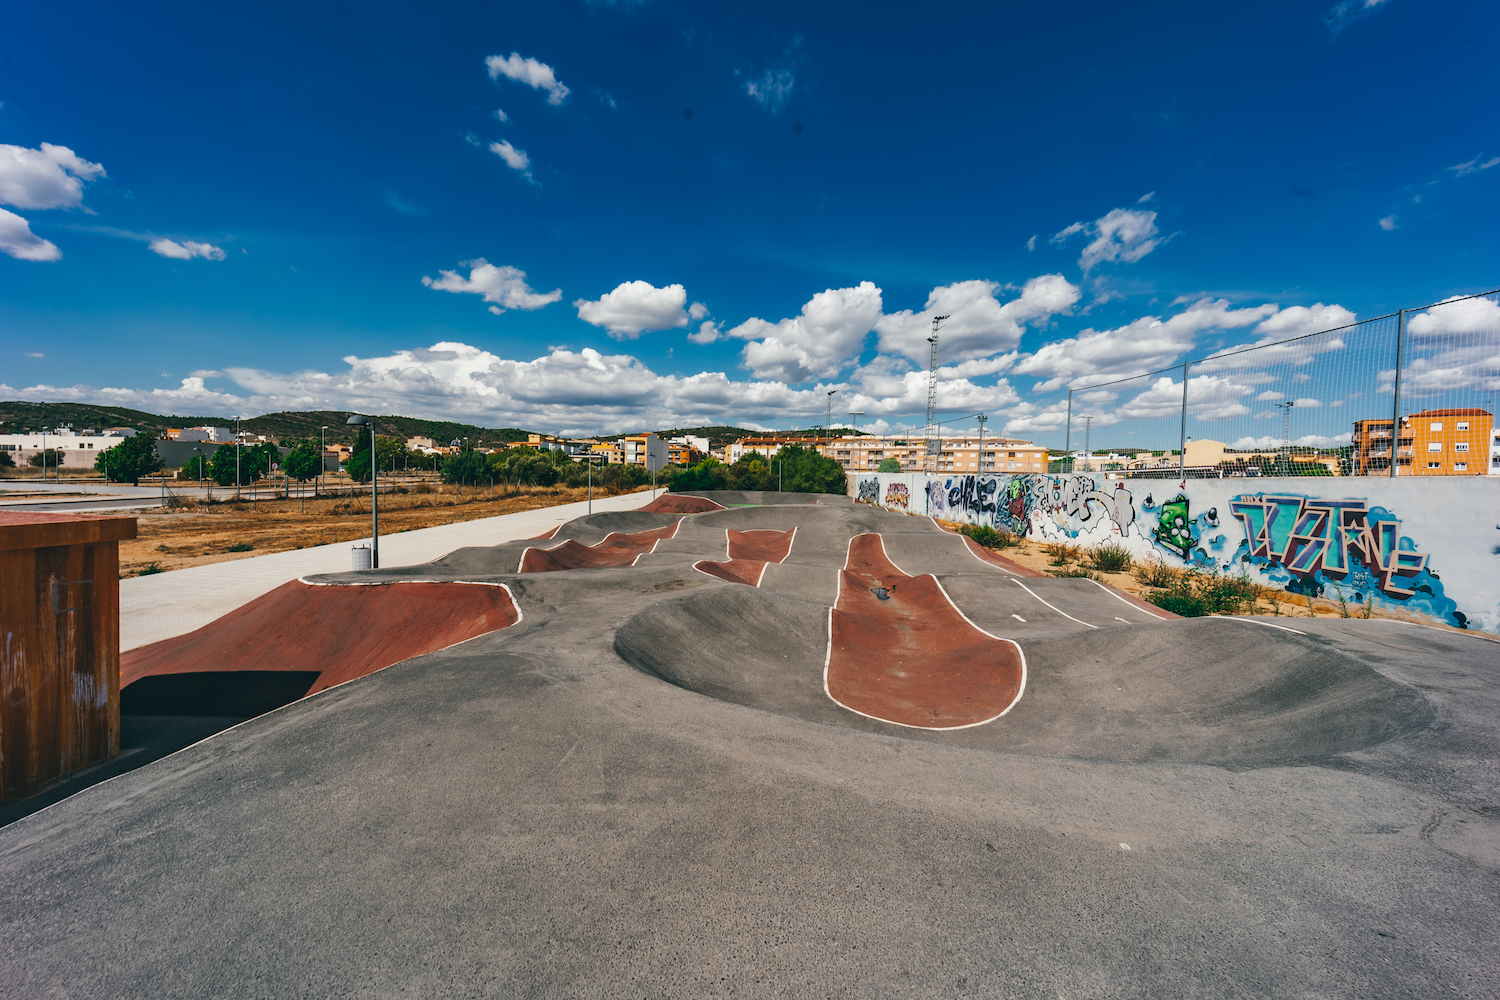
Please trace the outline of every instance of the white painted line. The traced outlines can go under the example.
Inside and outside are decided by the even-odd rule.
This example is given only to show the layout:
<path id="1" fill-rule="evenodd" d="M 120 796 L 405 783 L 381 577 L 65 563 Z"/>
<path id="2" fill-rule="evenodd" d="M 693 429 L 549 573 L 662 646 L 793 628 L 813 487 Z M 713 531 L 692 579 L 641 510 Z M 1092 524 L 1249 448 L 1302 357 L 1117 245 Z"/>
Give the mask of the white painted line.
<path id="1" fill-rule="evenodd" d="M 1112 589 L 1097 581 L 1090 580 L 1102 590 L 1136 610 L 1149 615 L 1160 620 L 1170 620 L 1163 616 L 1137 606 Z"/>
<path id="2" fill-rule="evenodd" d="M 1085 622 L 1070 615 L 1043 599 L 1018 579 L 1012 578 L 1014 582 L 1041 603 L 1067 618 L 1092 629 L 1097 629 L 1098 626 Z"/>
<path id="3" fill-rule="evenodd" d="M 829 637 L 823 673 L 823 683 L 825 694 L 831 701 L 843 708 L 856 714 L 887 724 L 929 731 L 947 731 L 977 727 L 990 723 L 1008 713 L 1019 701 L 1025 689 L 1027 677 L 1027 666 L 1023 649 L 1013 640 L 994 635 L 976 625 L 955 603 L 934 574 L 922 574 L 930 577 L 953 609 L 973 628 L 982 634 L 999 641 L 1009 643 L 1014 646 L 1021 661 L 1021 682 L 1015 697 L 1003 710 L 996 715 L 978 722 L 959 726 L 937 727 L 909 725 L 859 711 L 839 701 L 832 696 L 828 681 L 833 639 L 832 630 L 834 607 L 829 608 Z M 852 537 L 843 570 L 848 571 L 849 554 L 852 554 Z M 878 533 L 872 533 L 881 539 L 882 554 L 885 553 L 883 539 Z M 914 579 L 910 574 L 906 574 L 897 567 L 898 571 L 910 579 Z"/>
<path id="4" fill-rule="evenodd" d="M 891 559 L 884 545 L 883 535 L 878 533 L 874 533 L 879 540 L 882 554 L 892 566 L 905 576 L 912 577 L 913 574 L 908 573 L 904 570 Z M 847 559 L 846 561 L 846 569 L 847 567 Z"/>
<path id="5" fill-rule="evenodd" d="M 1123 622 L 1127 624 L 1133 624 L 1128 620 L 1119 616 L 1115 616 L 1115 620 Z"/>
<path id="6" fill-rule="evenodd" d="M 459 580 L 411 579 L 389 580 L 320 582 L 303 577 L 298 577 L 296 581 L 308 586 L 327 586 L 331 587 L 346 586 L 377 586 L 410 583 L 445 584 L 455 584 L 502 587 L 508 589 L 506 584 L 494 582 Z"/>
<path id="7" fill-rule="evenodd" d="M 1424 628 L 1446 633 L 1500 643 L 1500 639 L 1474 631 L 1443 628 L 1418 622 L 1411 622 L 1398 619 L 1368 619 L 1372 621 L 1383 621 L 1392 623 Z"/>
<path id="8" fill-rule="evenodd" d="M 760 572 L 757 576 L 756 582 L 754 586 L 758 589 L 760 586 L 767 568 L 772 563 L 768 562 L 763 562 Z"/>
<path id="9" fill-rule="evenodd" d="M 1028 621 L 1017 614 L 1012 613 L 1011 617 L 1022 623 L 1026 623 Z"/>
<path id="10" fill-rule="evenodd" d="M 1272 628 L 1300 635 L 1307 635 L 1307 633 L 1284 626 L 1278 625 L 1272 623 L 1250 618 L 1245 618 L 1228 615 L 1212 615 L 1206 617 L 1238 621 Z"/>

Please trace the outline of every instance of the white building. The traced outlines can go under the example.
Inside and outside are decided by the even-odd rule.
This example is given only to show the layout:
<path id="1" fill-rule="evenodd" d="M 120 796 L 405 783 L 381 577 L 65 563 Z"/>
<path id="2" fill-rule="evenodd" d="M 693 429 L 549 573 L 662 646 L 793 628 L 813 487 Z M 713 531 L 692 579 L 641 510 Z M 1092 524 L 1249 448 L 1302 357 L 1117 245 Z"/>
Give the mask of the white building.
<path id="1" fill-rule="evenodd" d="M 216 426 L 201 426 L 190 428 L 169 428 L 167 434 L 167 440 L 189 442 L 232 443 L 234 439 L 233 431 L 229 428 Z"/>
<path id="2" fill-rule="evenodd" d="M 136 433 L 132 428 L 111 428 L 102 432 L 91 429 L 74 430 L 68 426 L 44 433 L 40 431 L 29 433 L 0 435 L 0 452 L 8 453 L 17 466 L 23 466 L 44 449 L 56 450 L 62 468 L 93 468 L 96 455 L 100 452 L 120 443 Z M 53 468 L 49 460 L 48 467 Z"/>

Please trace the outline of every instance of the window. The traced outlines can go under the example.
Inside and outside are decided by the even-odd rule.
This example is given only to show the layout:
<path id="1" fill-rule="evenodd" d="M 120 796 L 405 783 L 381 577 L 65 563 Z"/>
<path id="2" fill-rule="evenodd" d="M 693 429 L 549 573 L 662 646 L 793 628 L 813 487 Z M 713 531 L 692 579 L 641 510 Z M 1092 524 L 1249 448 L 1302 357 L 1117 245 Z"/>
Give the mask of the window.
<path id="1" fill-rule="evenodd" d="M 1430 422 L 1430 431 L 1435 432 L 1441 431 L 1443 428 L 1442 422 L 1438 421 Z"/>
<path id="2" fill-rule="evenodd" d="M 1454 449 L 1458 452 L 1465 453 L 1469 451 L 1469 442 L 1457 442 Z"/>
<path id="3" fill-rule="evenodd" d="M 1470 425 L 1468 421 L 1458 421 L 1455 428 L 1459 431 L 1466 431 L 1470 429 Z"/>
<path id="4" fill-rule="evenodd" d="M 1432 469 L 1441 469 L 1441 462 L 1427 462 L 1427 468 Z"/>
<path id="5" fill-rule="evenodd" d="M 1467 463 L 1457 462 L 1454 466 L 1455 471 L 1461 471 L 1459 472 L 1467 471 L 1468 467 Z"/>
<path id="6" fill-rule="evenodd" d="M 1431 453 L 1441 452 L 1443 447 L 1441 442 L 1429 442 L 1428 447 L 1428 451 Z"/>

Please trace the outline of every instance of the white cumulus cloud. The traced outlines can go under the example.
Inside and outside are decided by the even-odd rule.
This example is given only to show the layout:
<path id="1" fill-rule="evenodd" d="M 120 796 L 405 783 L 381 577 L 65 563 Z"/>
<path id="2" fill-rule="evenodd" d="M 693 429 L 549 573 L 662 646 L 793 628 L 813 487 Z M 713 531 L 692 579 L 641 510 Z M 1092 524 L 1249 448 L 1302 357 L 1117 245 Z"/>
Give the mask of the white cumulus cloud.
<path id="1" fill-rule="evenodd" d="M 61 259 L 62 253 L 55 244 L 32 233 L 26 219 L 4 209 L 0 209 L 0 251 L 14 258 L 30 261 L 49 262 Z"/>
<path id="2" fill-rule="evenodd" d="M 1393 231 L 1398 228 L 1397 220 L 1397 216 L 1393 214 L 1388 216 L 1380 218 L 1378 221 L 1380 228 L 1385 231 Z"/>
<path id="3" fill-rule="evenodd" d="M 484 60 L 491 79 L 498 80 L 501 76 L 547 92 L 549 105 L 562 105 L 571 90 L 558 79 L 552 67 L 533 58 L 520 56 L 519 52 L 512 52 L 508 58 L 492 54 Z"/>
<path id="4" fill-rule="evenodd" d="M 530 159 L 526 152 L 513 146 L 507 139 L 489 144 L 489 151 L 502 158 L 509 167 L 520 172 L 530 180 L 534 179 L 530 171 Z"/>
<path id="5" fill-rule="evenodd" d="M 933 288 L 921 313 L 904 310 L 883 316 L 876 322 L 881 352 L 898 354 L 924 365 L 927 361 L 932 317 L 949 315 L 938 334 L 941 360 L 982 358 L 1017 347 L 1026 324 L 1044 322 L 1054 315 L 1066 313 L 1079 300 L 1080 290 L 1059 274 L 1035 276 L 1024 285 L 1019 296 L 1002 304 L 997 299 L 1003 288 L 998 282 L 971 280 Z"/>
<path id="6" fill-rule="evenodd" d="M 1074 223 L 1053 236 L 1050 242 L 1059 246 L 1077 234 L 1090 235 L 1094 238 L 1084 249 L 1078 262 L 1086 274 L 1101 263 L 1108 261 L 1137 262 L 1162 243 L 1155 221 L 1157 212 L 1132 209 L 1115 209 L 1091 223 Z"/>
<path id="7" fill-rule="evenodd" d="M 859 356 L 865 338 L 882 315 L 881 289 L 866 280 L 854 288 L 828 289 L 813 296 L 803 307 L 799 316 L 783 319 L 774 324 L 759 318 L 752 318 L 728 331 L 726 336 L 752 341 L 743 351 L 744 362 L 758 378 L 769 378 L 796 384 L 815 378 L 831 378 Z"/>
<path id="8" fill-rule="evenodd" d="M 580 299 L 573 302 L 580 318 L 592 325 L 604 328 L 615 339 L 635 339 L 646 330 L 659 330 L 687 326 L 690 318 L 685 310 L 687 298 L 684 286 L 675 283 L 658 289 L 644 280 L 625 281 L 597 300 Z"/>
<path id="9" fill-rule="evenodd" d="M 173 259 L 186 260 L 197 258 L 218 261 L 224 260 L 226 256 L 225 251 L 218 247 L 207 243 L 188 241 L 177 242 L 166 238 L 152 240 L 148 248 L 159 255 Z"/>
<path id="10" fill-rule="evenodd" d="M 537 293 L 527 285 L 525 272 L 510 266 L 490 265 L 483 257 L 468 261 L 460 261 L 461 265 L 470 268 L 470 273 L 466 278 L 455 271 L 440 270 L 440 277 L 435 280 L 425 275 L 421 280 L 426 287 L 456 293 L 480 294 L 485 302 L 493 303 L 488 310 L 498 316 L 508 309 L 531 311 L 561 300 L 561 288 L 548 293 Z"/>
<path id="11" fill-rule="evenodd" d="M 1015 369 L 1018 373 L 1050 376 L 1050 380 L 1037 388 L 1050 389 L 1080 377 L 1108 374 L 1126 375 L 1166 367 L 1192 346 L 1197 335 L 1205 330 L 1238 328 L 1258 323 L 1278 312 L 1274 303 L 1234 310 L 1227 300 L 1204 298 L 1172 317 L 1145 316 L 1121 327 L 1100 331 L 1089 328 L 1074 337 L 1052 342 L 1020 360 Z"/>
<path id="12" fill-rule="evenodd" d="M 106 175 L 103 165 L 83 160 L 69 148 L 44 142 L 39 149 L 0 144 L 0 203 L 26 209 L 74 208 L 81 206 L 84 183 Z"/>

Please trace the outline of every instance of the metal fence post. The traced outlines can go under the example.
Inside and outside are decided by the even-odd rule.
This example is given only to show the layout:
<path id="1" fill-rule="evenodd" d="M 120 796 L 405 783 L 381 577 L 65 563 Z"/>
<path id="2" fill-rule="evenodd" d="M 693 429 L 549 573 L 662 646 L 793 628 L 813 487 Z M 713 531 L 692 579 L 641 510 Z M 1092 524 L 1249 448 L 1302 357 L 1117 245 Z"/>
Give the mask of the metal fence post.
<path id="1" fill-rule="evenodd" d="M 1401 309 L 1398 314 L 1398 325 L 1396 343 L 1396 361 L 1393 388 L 1393 411 L 1389 477 L 1394 478 L 1398 476 L 1399 452 L 1399 426 L 1401 381 L 1404 346 L 1405 318 L 1406 310 Z M 1414 469 L 1416 457 L 1414 452 L 1413 459 Z"/>
<path id="2" fill-rule="evenodd" d="M 1065 435 L 1065 448 L 1064 463 L 1067 467 L 1059 471 L 1071 473 L 1073 469 L 1071 451 L 1071 414 L 1074 389 L 1070 388 L 1068 393 L 1067 412 L 1067 425 Z"/>
<path id="3" fill-rule="evenodd" d="M 1185 469 L 1185 449 L 1189 370 L 1191 362 L 1183 362 L 1183 392 L 1181 412 L 1179 458 L 1179 471 Z"/>

